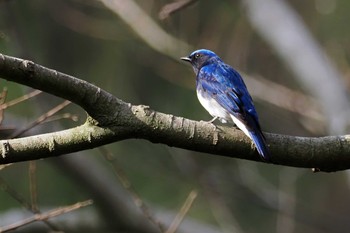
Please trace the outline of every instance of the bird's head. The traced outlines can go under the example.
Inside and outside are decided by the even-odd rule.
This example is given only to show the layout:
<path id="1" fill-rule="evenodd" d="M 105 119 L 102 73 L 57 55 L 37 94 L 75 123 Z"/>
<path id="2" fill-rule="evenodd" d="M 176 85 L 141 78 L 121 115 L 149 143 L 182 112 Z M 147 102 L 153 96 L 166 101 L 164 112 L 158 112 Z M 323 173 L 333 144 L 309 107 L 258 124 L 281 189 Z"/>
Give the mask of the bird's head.
<path id="1" fill-rule="evenodd" d="M 204 49 L 200 49 L 193 52 L 187 57 L 181 57 L 180 59 L 188 62 L 192 65 L 195 72 L 197 74 L 200 69 L 204 66 L 215 60 L 220 59 L 215 53 L 209 50 Z"/>

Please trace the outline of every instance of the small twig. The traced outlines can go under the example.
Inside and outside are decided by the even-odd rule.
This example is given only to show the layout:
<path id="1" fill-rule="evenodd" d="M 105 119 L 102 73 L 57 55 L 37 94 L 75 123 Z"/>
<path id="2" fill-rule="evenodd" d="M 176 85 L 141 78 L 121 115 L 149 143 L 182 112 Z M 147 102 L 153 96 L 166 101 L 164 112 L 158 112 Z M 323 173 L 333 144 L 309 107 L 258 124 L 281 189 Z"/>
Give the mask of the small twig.
<path id="1" fill-rule="evenodd" d="M 198 193 L 196 190 L 192 190 L 189 194 L 186 200 L 180 210 L 171 224 L 165 233 L 175 233 L 179 226 L 190 209 L 193 203 L 196 198 Z"/>
<path id="2" fill-rule="evenodd" d="M 31 207 L 33 212 L 37 212 L 39 211 L 37 197 L 37 191 L 36 172 L 36 161 L 30 161 L 29 163 L 29 167 L 28 171 L 29 175 L 29 181 L 31 201 Z"/>
<path id="3" fill-rule="evenodd" d="M 5 103 L 7 95 L 7 88 L 5 88 L 7 87 L 3 88 L 3 90 L 0 95 L 0 106 L 1 106 Z M 0 111 L 0 124 L 1 124 L 4 118 L 4 112 L 2 108 Z"/>
<path id="4" fill-rule="evenodd" d="M 38 125 L 44 121 L 49 117 L 50 117 L 71 103 L 71 102 L 67 100 L 63 102 L 50 110 L 44 114 L 37 118 L 38 119 L 28 125 L 27 126 L 27 127 L 21 130 L 17 131 L 9 137 L 11 138 L 15 138 L 21 135 L 34 127 Z"/>
<path id="5" fill-rule="evenodd" d="M 36 96 L 41 93 L 43 92 L 39 90 L 35 90 L 18 98 L 10 101 L 6 103 L 1 104 L 0 106 L 0 110 L 3 110 L 7 108 L 12 106 L 29 99 Z"/>
<path id="6" fill-rule="evenodd" d="M 160 52 L 161 54 L 169 56 L 170 58 L 178 60 L 178 57 L 185 53 L 189 51 L 191 46 L 175 37 L 172 36 L 167 32 L 147 13 L 144 10 L 135 0 L 112 0 L 114 1 L 106 0 L 100 0 L 104 5 L 121 19 L 125 23 L 147 44 L 156 51 Z M 140 23 L 142 20 L 142 24 Z"/>
<path id="7" fill-rule="evenodd" d="M 19 193 L 15 190 L 0 176 L 0 188 L 7 193 L 19 203 L 29 211 L 34 214 L 41 214 L 40 210 L 38 209 L 34 209 L 31 203 L 28 203 L 26 199 Z M 59 231 L 59 229 L 56 225 L 52 223 L 47 220 L 43 220 L 43 221 L 48 227 L 54 231 Z M 0 231 L 1 233 L 1 229 L 0 227 Z"/>
<path id="8" fill-rule="evenodd" d="M 4 110 L 8 108 L 9 107 L 13 106 L 38 95 L 39 94 L 43 92 L 39 90 L 35 90 L 18 98 L 13 100 L 6 103 L 5 103 L 7 95 L 7 88 L 4 88 L 0 95 L 0 124 L 2 123 L 4 116 Z"/>
<path id="9" fill-rule="evenodd" d="M 99 149 L 101 153 L 104 157 L 112 166 L 116 176 L 122 184 L 125 189 L 129 192 L 132 198 L 134 203 L 142 212 L 145 217 L 156 226 L 157 226 L 162 233 L 165 229 L 164 225 L 155 218 L 148 207 L 143 201 L 131 184 L 131 183 L 122 168 L 118 166 L 115 156 L 108 150 L 104 147 L 99 147 Z"/>
<path id="10" fill-rule="evenodd" d="M 162 21 L 163 20 L 167 18 L 172 14 L 177 12 L 185 8 L 198 1 L 199 0 L 179 0 L 174 2 L 164 5 L 166 6 L 163 6 L 159 13 L 159 17 Z"/>
<path id="11" fill-rule="evenodd" d="M 55 121 L 65 119 L 69 119 L 75 122 L 77 122 L 79 120 L 79 116 L 76 114 L 66 113 L 62 113 L 64 114 L 56 115 L 46 118 L 48 119 L 44 120 L 46 121 L 41 123 L 46 123 Z"/>
<path id="12" fill-rule="evenodd" d="M 15 190 L 0 176 L 0 188 L 7 193 L 19 203 L 28 210 L 32 212 L 32 208 L 30 203 L 28 203 L 24 197 Z"/>
<path id="13" fill-rule="evenodd" d="M 5 103 L 8 91 L 6 87 L 4 87 L 0 95 L 0 105 L 4 104 Z"/>
<path id="14" fill-rule="evenodd" d="M 0 232 L 7 232 L 29 224 L 38 221 L 45 221 L 51 218 L 67 213 L 92 204 L 92 200 L 88 200 L 86 201 L 77 203 L 69 206 L 57 208 L 47 212 L 40 214 L 36 214 L 33 216 L 26 219 L 24 219 L 15 223 L 0 228 Z"/>

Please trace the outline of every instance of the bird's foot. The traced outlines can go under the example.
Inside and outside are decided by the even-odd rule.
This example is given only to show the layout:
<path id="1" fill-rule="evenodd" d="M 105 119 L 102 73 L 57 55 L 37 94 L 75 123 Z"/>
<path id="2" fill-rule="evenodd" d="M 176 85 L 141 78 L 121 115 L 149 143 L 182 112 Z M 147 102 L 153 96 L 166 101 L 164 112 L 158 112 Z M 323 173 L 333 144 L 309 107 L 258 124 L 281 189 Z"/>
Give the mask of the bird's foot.
<path id="1" fill-rule="evenodd" d="M 213 122 L 217 119 L 219 118 L 217 117 L 215 117 L 209 121 L 200 121 L 203 122 L 208 123 L 213 125 L 214 127 L 214 131 L 216 131 L 218 129 L 214 123 Z"/>
<path id="2" fill-rule="evenodd" d="M 219 118 L 216 116 L 214 117 L 209 121 L 206 122 L 209 123 L 213 124 L 213 122 L 217 119 Z"/>
<path id="3" fill-rule="evenodd" d="M 251 141 L 251 145 L 250 145 L 252 150 L 254 150 L 256 147 L 253 141 Z"/>

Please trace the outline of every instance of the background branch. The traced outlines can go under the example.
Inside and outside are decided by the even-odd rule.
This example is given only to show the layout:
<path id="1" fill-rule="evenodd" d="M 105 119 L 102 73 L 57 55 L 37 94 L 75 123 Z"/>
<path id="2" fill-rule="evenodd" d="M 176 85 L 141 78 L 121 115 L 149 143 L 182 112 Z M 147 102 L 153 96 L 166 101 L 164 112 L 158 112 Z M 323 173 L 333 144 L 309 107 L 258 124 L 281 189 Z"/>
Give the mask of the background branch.
<path id="1" fill-rule="evenodd" d="M 163 20 L 169 17 L 170 15 L 175 13 L 193 4 L 199 0 L 178 0 L 171 3 L 169 3 L 162 7 L 162 8 L 159 13 L 159 17 L 162 21 Z"/>
<path id="2" fill-rule="evenodd" d="M 161 53 L 175 57 L 179 57 L 186 53 L 190 50 L 190 46 L 184 42 L 178 39 L 173 37 L 167 33 L 157 24 L 153 20 L 140 6 L 133 0 L 126 1 L 120 0 L 100 0 L 109 10 L 118 15 L 126 24 L 128 24 L 133 31 L 152 48 Z"/>
<path id="3" fill-rule="evenodd" d="M 58 208 L 44 213 L 40 213 L 36 214 L 33 216 L 26 219 L 24 219 L 10 225 L 6 226 L 0 228 L 0 232 L 8 232 L 24 226 L 34 222 L 37 221 L 46 221 L 50 219 L 51 218 L 73 211 L 92 204 L 92 200 L 86 200 L 88 201 L 80 202 L 76 203 L 72 205 Z"/>
<path id="4" fill-rule="evenodd" d="M 349 107 L 349 100 L 347 96 L 346 89 L 340 73 L 337 70 L 303 22 L 301 18 L 289 4 L 287 1 L 269 0 L 264 2 L 263 6 L 259 0 L 244 0 L 242 2 L 246 10 L 246 14 L 252 25 L 265 40 L 277 53 L 295 75 L 299 82 L 303 85 L 318 99 L 324 113 L 328 122 L 329 132 L 333 134 L 342 134 L 346 132 L 349 125 L 349 118 L 350 114 Z M 324 93 L 332 93 L 330 96 Z"/>

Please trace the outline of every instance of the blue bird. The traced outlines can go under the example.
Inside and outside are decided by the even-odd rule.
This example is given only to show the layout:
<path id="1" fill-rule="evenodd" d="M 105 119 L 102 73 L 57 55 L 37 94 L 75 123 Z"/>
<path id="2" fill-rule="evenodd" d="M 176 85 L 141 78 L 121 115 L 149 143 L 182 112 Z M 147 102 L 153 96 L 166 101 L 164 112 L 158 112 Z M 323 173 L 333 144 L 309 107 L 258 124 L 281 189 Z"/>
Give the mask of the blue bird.
<path id="1" fill-rule="evenodd" d="M 265 138 L 263 134 L 258 120 L 258 116 L 254 106 L 253 101 L 241 76 L 237 71 L 230 66 L 226 64 L 212 51 L 204 49 L 193 51 L 188 57 L 183 57 L 180 59 L 189 62 L 192 66 L 196 75 L 196 85 L 197 97 L 204 108 L 214 117 L 210 122 L 212 122 L 218 119 L 223 123 L 232 122 L 239 128 L 253 141 L 258 152 L 263 160 L 269 162 L 270 160 L 270 154 L 266 144 Z"/>

